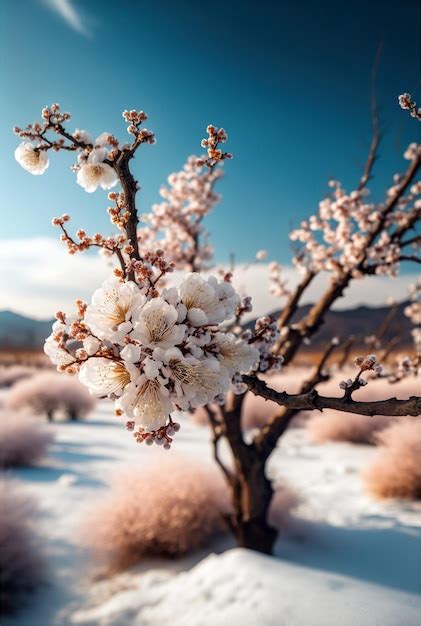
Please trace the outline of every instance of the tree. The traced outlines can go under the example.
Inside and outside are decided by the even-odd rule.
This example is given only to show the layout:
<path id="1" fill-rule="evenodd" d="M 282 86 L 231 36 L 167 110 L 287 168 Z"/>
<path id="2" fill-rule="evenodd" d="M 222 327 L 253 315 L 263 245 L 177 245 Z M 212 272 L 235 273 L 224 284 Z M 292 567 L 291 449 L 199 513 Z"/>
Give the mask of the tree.
<path id="1" fill-rule="evenodd" d="M 16 150 L 16 159 L 32 174 L 42 174 L 48 168 L 48 152 L 66 150 L 77 153 L 77 182 L 88 192 L 120 185 L 122 190 L 110 192 L 108 214 L 120 233 L 113 237 L 89 236 L 81 229 L 72 237 L 68 230 L 69 215 L 53 219 L 71 254 L 96 246 L 115 256 L 119 266 L 114 269 L 113 277 L 94 293 L 90 305 L 78 300 L 76 313 L 70 316 L 60 311 L 44 349 L 60 371 L 76 374 L 95 396 L 112 398 L 117 415 L 123 416 L 137 441 L 169 447 L 179 426 L 170 415 L 176 410 L 191 410 L 204 405 L 212 429 L 215 458 L 231 488 L 234 512 L 228 521 L 239 545 L 270 553 L 278 533 L 266 520 L 274 489 L 265 472 L 267 460 L 298 411 L 328 408 L 365 415 L 421 415 L 421 397 L 399 400 L 392 398 L 375 402 L 356 402 L 351 395 L 366 382 L 363 373 L 381 374 L 381 368 L 373 354 L 356 360 L 358 371 L 354 378 L 340 383 L 345 393 L 339 398 L 321 396 L 314 387 L 326 377 L 325 366 L 337 342 L 330 343 L 310 378 L 302 383 L 298 395 L 272 390 L 267 374 L 291 364 L 301 348 L 320 328 L 327 312 L 353 281 L 372 274 L 396 274 L 401 262 L 420 262 L 415 253 L 406 253 L 408 247 L 417 248 L 421 237 L 407 236 L 419 219 L 421 183 L 414 182 L 421 163 L 421 147 L 412 143 L 403 156 L 410 162 L 404 174 L 396 176 L 383 204 L 368 203 L 366 186 L 375 160 L 379 137 L 376 126 L 365 170 L 356 190 L 348 194 L 337 181 L 331 181 L 332 195 L 320 203 L 318 212 L 290 235 L 299 244 L 293 261 L 303 274 L 294 290 L 286 290 L 278 265 L 271 268 L 275 291 L 288 298 L 277 321 L 267 317 L 258 319 L 253 330 L 241 330 L 242 317 L 251 310 L 250 297 L 241 300 L 231 284 L 231 272 L 220 272 L 220 278 L 204 278 L 199 274 L 209 263 L 212 252 L 201 222 L 218 199 L 213 187 L 221 175 L 219 166 L 233 156 L 220 148 L 227 140 L 226 130 L 210 125 L 201 144 L 208 153 L 202 157 L 190 157 L 182 171 L 169 176 L 169 187 L 160 190 L 164 200 L 142 219 L 145 226 L 140 229 L 135 197 L 139 188 L 131 169 L 131 161 L 142 144 L 154 144 L 154 134 L 140 126 L 148 118 L 143 111 L 123 111 L 132 143 L 123 144 L 106 132 L 95 140 L 85 131 L 67 132 L 65 125 L 71 117 L 56 104 L 42 110 L 42 121 L 14 131 L 25 140 Z M 249 441 L 244 438 L 241 425 L 241 412 L 247 391 L 278 403 L 280 412 Z M 297 323 L 290 323 L 307 288 L 321 271 L 329 273 L 330 281 L 322 296 Z M 190 270 L 177 287 L 167 287 L 165 281 L 174 268 Z M 227 441 L 233 458 L 229 466 L 220 455 L 219 446 L 222 439 Z"/>

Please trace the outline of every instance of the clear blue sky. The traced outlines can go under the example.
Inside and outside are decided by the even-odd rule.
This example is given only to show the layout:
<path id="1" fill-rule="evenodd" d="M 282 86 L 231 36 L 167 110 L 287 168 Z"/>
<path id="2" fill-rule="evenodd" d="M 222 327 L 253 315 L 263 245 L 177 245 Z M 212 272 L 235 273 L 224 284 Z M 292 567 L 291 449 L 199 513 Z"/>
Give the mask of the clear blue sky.
<path id="1" fill-rule="evenodd" d="M 0 119 L 2 142 L 0 185 L 3 193 L 2 210 L 12 216 L 0 237 L 56 236 L 49 222 L 53 214 L 71 212 L 74 226 L 109 232 L 105 193 L 87 194 L 76 185 L 69 155 L 52 155 L 50 167 L 44 177 L 33 177 L 19 168 L 12 155 L 17 142 L 10 128 L 36 120 L 41 107 L 56 101 L 73 114 L 70 127 L 84 128 L 96 134 L 106 130 L 124 138 L 126 130 L 121 117 L 122 108 L 143 108 L 149 115 L 148 126 L 157 133 L 158 145 L 144 147 L 136 161 L 136 174 L 143 185 L 139 207 L 144 212 L 158 197 L 158 189 L 170 172 L 180 167 L 186 156 L 199 150 L 204 127 L 210 122 L 226 128 L 230 136 L 228 147 L 235 155 L 219 188 L 224 198 L 208 221 L 217 251 L 217 261 L 224 261 L 234 249 L 239 260 L 247 260 L 258 248 L 267 248 L 272 256 L 285 263 L 289 260 L 288 228 L 309 213 L 326 191 L 326 179 L 333 174 L 348 186 L 357 182 L 370 140 L 369 96 L 370 68 L 380 39 L 385 43 L 379 71 L 377 89 L 385 135 L 372 185 L 377 199 L 393 173 L 402 169 L 401 149 L 416 138 L 416 123 L 397 107 L 397 94 L 408 90 L 421 101 L 419 3 L 415 0 L 395 2 L 356 0 L 350 2 L 213 0 L 210 4 L 191 0 L 18 0 L 1 3 L 1 44 L 2 50 Z M 74 8 L 73 26 L 52 7 L 55 3 Z"/>

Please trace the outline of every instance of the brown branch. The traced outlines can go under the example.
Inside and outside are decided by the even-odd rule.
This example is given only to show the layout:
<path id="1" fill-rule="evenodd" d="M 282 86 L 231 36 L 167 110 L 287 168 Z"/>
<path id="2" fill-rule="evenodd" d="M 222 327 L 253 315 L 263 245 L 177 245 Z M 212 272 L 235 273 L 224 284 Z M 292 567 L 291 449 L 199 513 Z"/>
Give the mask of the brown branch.
<path id="1" fill-rule="evenodd" d="M 294 417 L 298 414 L 298 410 L 282 406 L 279 411 L 260 431 L 254 439 L 254 443 L 261 453 L 266 456 L 270 454 L 276 445 L 276 443 L 286 430 Z M 329 375 L 326 375 L 323 370 L 330 356 L 337 346 L 337 342 L 332 340 L 322 355 L 310 378 L 302 384 L 300 391 L 301 394 L 309 393 L 320 383 L 329 379 Z"/>
<path id="2" fill-rule="evenodd" d="M 362 191 L 366 186 L 371 176 L 372 169 L 377 157 L 377 152 L 381 137 L 380 134 L 378 117 L 376 91 L 375 87 L 378 68 L 382 52 L 383 45 L 382 41 L 378 47 L 373 64 L 371 72 L 371 118 L 373 134 L 368 156 L 362 177 L 357 188 L 358 191 Z"/>
<path id="3" fill-rule="evenodd" d="M 339 361 L 338 364 L 338 370 L 342 370 L 347 362 L 351 352 L 353 346 L 355 342 L 355 336 L 351 335 L 343 345 L 343 349 L 342 356 Z"/>
<path id="4" fill-rule="evenodd" d="M 219 454 L 219 443 L 221 439 L 224 435 L 223 428 L 223 424 L 216 418 L 216 413 L 209 405 L 205 405 L 204 408 L 211 426 L 213 437 L 212 441 L 213 445 L 214 459 L 221 469 L 226 479 L 230 486 L 232 486 L 233 480 L 233 474 L 226 466 L 223 462 Z"/>
<path id="5" fill-rule="evenodd" d="M 402 248 L 407 246 L 410 245 L 417 244 L 421 244 L 421 235 L 417 235 L 405 241 L 401 241 L 400 245 L 401 245 Z"/>
<path id="6" fill-rule="evenodd" d="M 330 285 L 320 299 L 313 306 L 297 328 L 290 329 L 290 331 L 283 341 L 283 345 L 281 353 L 284 358 L 284 365 L 288 364 L 292 360 L 305 337 L 311 336 L 317 331 L 324 321 L 324 316 L 338 298 L 342 297 L 344 291 L 348 286 L 352 279 L 352 272 L 346 272 L 337 282 Z M 381 218 L 367 240 L 363 255 L 359 263 L 354 269 L 368 275 L 375 273 L 374 266 L 365 266 L 368 250 L 384 227 L 388 216 L 394 209 L 400 198 L 412 181 L 421 163 L 421 155 L 417 155 L 410 163 L 406 172 L 397 186 L 396 192 L 385 204 Z"/>
<path id="7" fill-rule="evenodd" d="M 393 350 L 394 347 L 399 344 L 401 338 L 402 337 L 398 336 L 397 337 L 393 337 L 387 344 L 383 350 L 383 351 L 379 357 L 379 363 L 384 363 L 388 360 L 387 359 Z"/>
<path id="8" fill-rule="evenodd" d="M 289 394 L 285 392 L 278 392 L 268 387 L 266 383 L 254 376 L 244 375 L 243 380 L 247 385 L 251 392 L 268 400 L 270 400 L 282 406 L 298 410 L 315 410 L 332 409 L 347 413 L 351 413 L 369 416 L 379 415 L 394 416 L 417 416 L 421 415 L 421 397 L 412 396 L 408 399 L 404 400 L 400 400 L 396 398 L 390 398 L 385 400 L 369 402 L 362 402 L 353 400 L 344 396 L 340 398 L 320 396 L 317 391 L 313 390 L 307 393 L 299 394 Z"/>
<path id="9" fill-rule="evenodd" d="M 297 306 L 302 295 L 316 275 L 314 272 L 307 272 L 300 283 L 297 286 L 286 305 L 283 309 L 278 319 L 278 327 L 281 328 L 284 326 L 286 326 L 294 314 L 297 308 Z"/>
<path id="10" fill-rule="evenodd" d="M 376 334 L 377 340 L 381 340 L 384 336 L 390 325 L 396 316 L 398 311 L 398 307 L 396 304 L 391 307 L 380 326 Z"/>

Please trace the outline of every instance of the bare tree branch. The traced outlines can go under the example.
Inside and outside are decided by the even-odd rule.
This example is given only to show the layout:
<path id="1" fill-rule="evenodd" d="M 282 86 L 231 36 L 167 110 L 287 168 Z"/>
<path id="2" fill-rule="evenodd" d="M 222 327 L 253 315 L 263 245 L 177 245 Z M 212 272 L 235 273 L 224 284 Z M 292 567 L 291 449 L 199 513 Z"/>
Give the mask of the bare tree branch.
<path id="1" fill-rule="evenodd" d="M 254 376 L 243 375 L 243 380 L 247 385 L 251 392 L 268 400 L 270 400 L 282 406 L 298 410 L 314 410 L 333 409 L 344 412 L 370 416 L 378 415 L 397 416 L 417 416 L 421 415 L 421 397 L 412 396 L 408 399 L 404 400 L 400 400 L 396 398 L 390 398 L 385 400 L 369 402 L 354 401 L 352 398 L 342 397 L 337 398 L 331 397 L 320 396 L 317 391 L 313 390 L 307 393 L 299 394 L 289 394 L 285 392 L 278 392 L 268 387 L 266 383 Z"/>

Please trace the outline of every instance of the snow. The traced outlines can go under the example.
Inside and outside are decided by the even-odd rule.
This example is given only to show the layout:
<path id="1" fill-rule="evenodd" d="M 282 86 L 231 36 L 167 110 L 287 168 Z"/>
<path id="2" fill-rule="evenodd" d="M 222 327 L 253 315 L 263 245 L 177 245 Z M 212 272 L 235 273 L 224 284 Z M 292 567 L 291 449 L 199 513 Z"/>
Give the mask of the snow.
<path id="1" fill-rule="evenodd" d="M 59 423 L 53 426 L 57 440 L 42 467 L 10 471 L 38 498 L 42 513 L 37 525 L 49 562 L 50 583 L 39 590 L 16 615 L 3 620 L 3 626 L 217 626 L 300 626 L 334 625 L 355 626 L 419 626 L 421 610 L 421 504 L 400 501 L 388 502 L 375 501 L 365 494 L 359 473 L 376 452 L 376 448 L 334 443 L 315 446 L 309 442 L 305 430 L 292 428 L 282 439 L 269 464 L 269 474 L 274 480 L 283 479 L 298 492 L 300 502 L 290 529 L 279 540 L 274 558 L 238 549 L 228 539 L 182 561 L 152 561 L 110 579 L 96 581 L 92 565 L 78 546 L 77 530 L 81 519 L 106 489 L 107 483 L 121 464 L 146 463 L 154 456 L 173 453 L 137 445 L 112 413 L 111 405 L 102 401 L 91 419 L 81 423 Z M 173 446 L 178 452 L 212 462 L 208 430 L 182 418 L 182 428 Z M 217 555 L 208 552 L 224 550 Z"/>
<path id="2" fill-rule="evenodd" d="M 212 626 L 219 624 L 250 626 L 327 626 L 341 624 L 371 626 L 390 624 L 410 626 L 418 626 L 421 604 L 413 595 L 395 590 L 387 595 L 382 587 L 334 574 L 326 574 L 242 549 L 237 548 L 220 555 L 210 555 L 191 570 L 171 577 L 159 576 L 154 572 L 144 575 L 138 587 L 115 595 L 111 600 L 94 609 L 76 612 L 71 620 L 73 624 L 84 625 L 119 626 L 126 624 L 137 626 Z"/>

